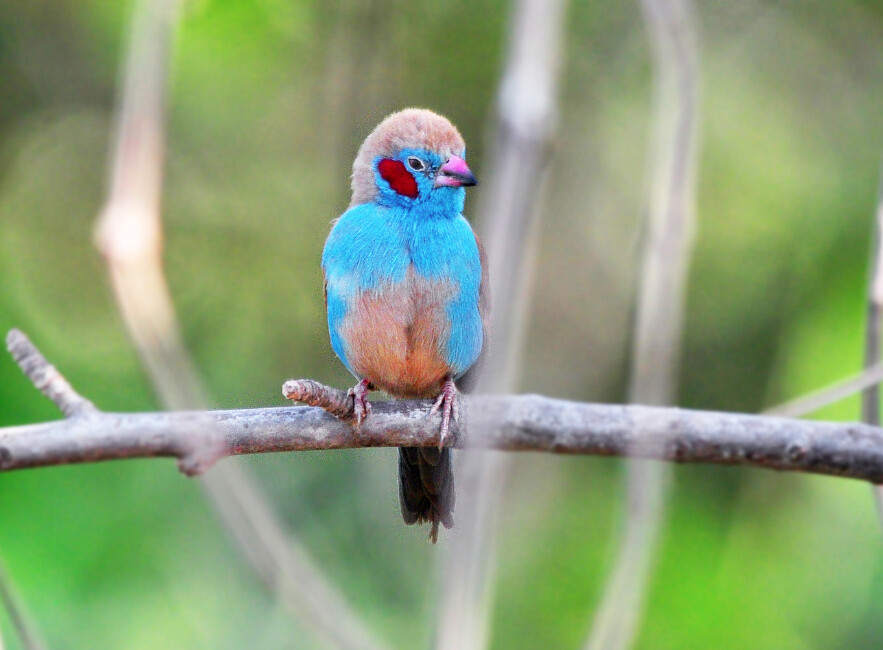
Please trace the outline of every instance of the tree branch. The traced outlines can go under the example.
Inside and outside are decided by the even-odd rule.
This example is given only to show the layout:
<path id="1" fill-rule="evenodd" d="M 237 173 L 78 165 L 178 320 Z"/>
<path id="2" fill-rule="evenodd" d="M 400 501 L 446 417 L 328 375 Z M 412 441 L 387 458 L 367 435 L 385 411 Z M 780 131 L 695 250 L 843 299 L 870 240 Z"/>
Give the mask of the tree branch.
<path id="1" fill-rule="evenodd" d="M 883 484 L 883 429 L 863 424 L 792 420 L 786 418 L 659 407 L 578 403 L 535 395 L 507 396 L 463 396 L 463 419 L 455 429 L 454 446 L 463 447 L 470 443 L 489 449 L 611 456 L 629 456 L 638 448 L 643 457 L 685 463 L 737 465 L 838 476 Z M 357 430 L 319 408 L 301 406 L 201 412 L 99 413 L 86 417 L 0 429 L 0 471 L 135 457 L 179 457 L 188 451 L 190 442 L 208 416 L 224 437 L 226 455 L 371 447 L 438 446 L 439 420 L 427 417 L 431 401 L 395 401 L 373 402 L 372 416 Z M 487 432 L 481 438 L 467 442 L 464 423 L 467 419 Z"/>
<path id="2" fill-rule="evenodd" d="M 462 395 L 462 417 L 452 423 L 451 446 L 605 456 L 634 456 L 685 463 L 703 463 L 750 466 L 852 478 L 883 485 L 883 428 L 866 424 L 795 420 L 790 418 L 635 405 L 613 405 L 582 403 L 533 395 Z M 314 405 L 231 410 L 133 413 L 104 413 L 78 394 L 22 333 L 15 329 L 6 337 L 17 361 L 36 387 L 51 397 L 54 393 L 43 389 L 46 372 L 35 372 L 33 367 L 49 367 L 56 386 L 64 386 L 69 398 L 57 400 L 59 407 L 72 400 L 91 405 L 60 421 L 0 428 L 0 471 L 129 458 L 157 457 L 190 458 L 196 440 L 204 439 L 205 425 L 213 427 L 222 440 L 222 456 L 275 452 L 409 446 L 439 446 L 440 415 L 429 417 L 432 400 L 392 400 L 372 403 L 372 416 L 355 429 L 350 422 L 351 395 L 313 380 L 289 380 L 283 385 L 283 396 Z M 469 440 L 466 432 L 473 427 L 484 433 Z"/>

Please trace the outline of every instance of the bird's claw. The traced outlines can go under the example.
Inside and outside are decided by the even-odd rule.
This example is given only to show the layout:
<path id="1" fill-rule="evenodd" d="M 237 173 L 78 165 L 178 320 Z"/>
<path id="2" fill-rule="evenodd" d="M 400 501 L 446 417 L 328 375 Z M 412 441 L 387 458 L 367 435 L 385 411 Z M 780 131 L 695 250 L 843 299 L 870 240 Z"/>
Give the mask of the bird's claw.
<path id="1" fill-rule="evenodd" d="M 353 412 L 356 428 L 360 427 L 363 421 L 371 413 L 371 406 L 368 400 L 368 387 L 369 383 L 367 379 L 363 379 L 355 386 L 348 391 L 348 395 L 352 396 L 353 400 Z"/>
<path id="2" fill-rule="evenodd" d="M 443 448 L 449 434 L 451 418 L 455 421 L 459 421 L 459 407 L 457 397 L 457 390 L 453 380 L 449 378 L 443 384 L 442 391 L 437 398 L 430 411 L 429 415 L 430 417 L 441 411 L 442 421 L 439 437 L 439 449 Z"/>

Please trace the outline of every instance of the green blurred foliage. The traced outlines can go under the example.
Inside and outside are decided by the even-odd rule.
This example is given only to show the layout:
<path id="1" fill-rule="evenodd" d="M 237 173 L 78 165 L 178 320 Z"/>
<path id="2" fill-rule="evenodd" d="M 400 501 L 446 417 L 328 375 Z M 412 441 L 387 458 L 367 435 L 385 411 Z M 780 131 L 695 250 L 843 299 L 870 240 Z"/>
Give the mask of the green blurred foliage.
<path id="1" fill-rule="evenodd" d="M 349 165 L 361 140 L 388 111 L 419 104 L 446 114 L 462 128 L 479 178 L 506 41 L 508 3 L 501 1 L 195 0 L 184 5 L 173 64 L 164 211 L 167 271 L 185 337 L 218 407 L 279 405 L 279 385 L 290 376 L 308 376 L 342 386 L 351 382 L 327 344 L 318 259 L 329 224 L 348 204 Z M 883 145 L 883 4 L 876 0 L 777 2 L 718 0 L 701 4 L 702 128 L 697 251 L 690 278 L 681 403 L 693 407 L 754 411 L 854 373 L 860 365 L 868 239 Z M 157 407 L 115 308 L 91 232 L 104 192 L 113 103 L 129 3 L 46 1 L 0 3 L 0 329 L 22 327 L 83 393 L 105 410 L 149 410 Z M 179 476 L 171 462 L 156 459 L 0 474 L 0 556 L 52 648 L 278 648 L 323 646 L 266 595 L 226 537 L 194 481 Z M 879 532 L 868 487 L 851 481 L 730 468 L 684 467 L 677 471 L 677 490 L 638 648 L 877 648 L 883 645 L 883 572 Z M 652 67 L 638 3 L 579 3 L 571 6 L 563 76 L 560 132 L 545 200 L 523 388 L 576 399 L 622 400 L 641 216 L 645 213 Z M 425 532 L 403 526 L 398 517 L 393 452 L 368 450 L 235 459 L 253 469 L 284 519 L 380 635 L 396 647 L 424 646 L 431 636 L 440 583 Z M 621 464 L 612 460 L 526 454 L 518 459 L 503 517 L 492 641 L 497 648 L 581 647 L 615 551 L 622 518 Z M 0 359 L 0 426 L 58 417 L 9 359 Z M 829 419 L 856 419 L 855 398 L 817 414 Z M 8 647 L 17 648 L 7 617 L 0 612 L 0 630 Z"/>

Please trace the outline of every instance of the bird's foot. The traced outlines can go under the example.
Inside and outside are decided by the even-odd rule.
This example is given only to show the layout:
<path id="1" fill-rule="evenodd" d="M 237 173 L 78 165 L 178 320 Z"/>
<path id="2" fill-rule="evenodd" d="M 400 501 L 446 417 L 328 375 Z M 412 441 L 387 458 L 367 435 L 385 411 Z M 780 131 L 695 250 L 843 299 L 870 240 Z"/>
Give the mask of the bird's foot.
<path id="1" fill-rule="evenodd" d="M 441 391 L 429 413 L 430 417 L 441 411 L 442 417 L 442 423 L 439 438 L 439 450 L 443 447 L 449 434 L 450 424 L 452 417 L 455 421 L 459 420 L 458 392 L 453 379 L 447 378 L 444 383 Z"/>
<path id="2" fill-rule="evenodd" d="M 370 402 L 368 401 L 369 383 L 368 379 L 362 379 L 359 383 L 348 391 L 348 395 L 353 397 L 353 412 L 356 424 L 356 428 L 359 428 L 364 419 L 370 414 L 371 408 Z"/>

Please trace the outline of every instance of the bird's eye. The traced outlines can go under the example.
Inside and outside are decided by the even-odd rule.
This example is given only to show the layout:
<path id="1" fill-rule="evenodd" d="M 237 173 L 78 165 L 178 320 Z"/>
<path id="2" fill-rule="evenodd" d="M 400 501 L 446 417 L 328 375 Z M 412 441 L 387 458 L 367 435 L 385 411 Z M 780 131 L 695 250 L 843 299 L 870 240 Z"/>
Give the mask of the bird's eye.
<path id="1" fill-rule="evenodd" d="M 414 171 L 421 172 L 425 170 L 426 166 L 424 162 L 420 159 L 416 157 L 412 156 L 407 158 L 408 166 Z"/>

